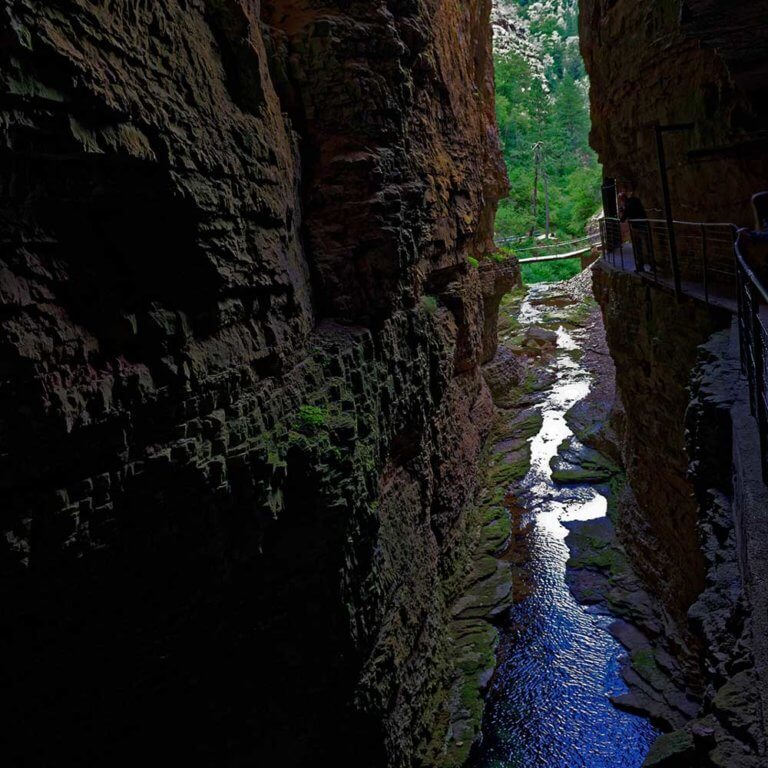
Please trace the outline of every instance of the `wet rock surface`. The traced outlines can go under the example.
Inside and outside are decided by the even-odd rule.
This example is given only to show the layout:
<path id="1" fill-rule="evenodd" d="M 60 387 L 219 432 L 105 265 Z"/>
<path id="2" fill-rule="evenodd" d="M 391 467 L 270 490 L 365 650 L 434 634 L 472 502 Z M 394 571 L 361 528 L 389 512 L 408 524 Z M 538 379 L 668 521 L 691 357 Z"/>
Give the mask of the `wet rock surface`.
<path id="1" fill-rule="evenodd" d="M 498 645 L 497 624 L 513 600 L 514 574 L 506 557 L 514 520 L 512 490 L 526 474 L 530 466 L 530 440 L 540 429 L 543 417 L 534 406 L 550 378 L 540 376 L 539 368 L 518 343 L 524 330 L 519 327 L 517 317 L 525 291 L 519 288 L 501 299 L 502 310 L 499 325 L 501 340 L 497 353 L 482 369 L 492 394 L 496 415 L 481 461 L 483 471 L 474 510 L 471 517 L 476 542 L 469 560 L 461 595 L 451 607 L 451 632 L 456 670 L 448 709 L 445 713 L 447 726 L 444 736 L 439 730 L 427 764 L 455 768 L 464 765 L 480 733 L 485 693 L 496 666 L 495 651 Z"/>
<path id="2" fill-rule="evenodd" d="M 652 728 L 641 722 L 633 731 L 635 718 L 612 710 L 604 686 L 616 685 L 616 693 L 624 689 L 618 675 L 618 659 L 623 655 L 620 646 L 609 636 L 607 619 L 588 613 L 574 604 L 557 565 L 549 560 L 550 550 L 559 552 L 562 544 L 543 541 L 550 535 L 548 524 L 534 522 L 552 503 L 566 518 L 570 509 L 574 515 L 591 495 L 585 493 L 587 473 L 596 474 L 600 490 L 610 495 L 609 485 L 620 471 L 614 462 L 572 438 L 560 456 L 551 461 L 565 472 L 584 473 L 549 492 L 530 490 L 529 472 L 555 479 L 547 460 L 535 472 L 530 468 L 532 444 L 543 439 L 548 404 L 565 380 L 556 359 L 567 358 L 569 366 L 587 354 L 595 358 L 593 373 L 608 374 L 609 381 L 596 387 L 599 396 L 588 395 L 587 411 L 598 408 L 608 416 L 611 403 L 602 401 L 601 396 L 613 395 L 611 361 L 605 354 L 600 313 L 591 298 L 589 274 L 568 283 L 532 289 L 521 312 L 519 295 L 503 301 L 500 323 L 501 344 L 497 358 L 483 369 L 502 415 L 492 435 L 485 489 L 482 496 L 502 504 L 508 537 L 504 547 L 494 553 L 512 583 L 502 602 L 489 608 L 480 620 L 494 627 L 495 666 L 492 652 L 483 656 L 489 667 L 479 676 L 484 686 L 477 686 L 476 677 L 464 678 L 479 705 L 486 696 L 482 740 L 474 744 L 468 764 L 475 765 L 569 765 L 576 759 L 591 759 L 608 766 L 618 750 L 629 764 L 640 766 L 650 743 Z M 599 682 L 601 706 L 589 707 L 589 722 L 601 724 L 602 736 L 593 738 L 585 733 L 580 741 L 573 735 L 589 727 L 581 718 L 578 701 L 590 700 L 593 672 L 613 663 L 617 666 Z M 576 632 L 583 657 L 564 669 L 555 661 L 537 676 L 541 657 L 559 658 L 571 632 Z M 568 704 L 561 706 L 557 717 L 549 710 L 556 698 L 561 675 L 576 675 L 569 688 Z M 571 574 L 603 576 L 568 563 L 568 581 L 575 594 L 588 605 L 587 586 L 580 595 Z M 536 610 L 538 595 L 545 593 L 554 613 L 563 612 L 562 623 L 549 624 L 549 609 Z M 470 742 L 464 740 L 447 764 L 459 765 L 469 751 Z M 626 718 L 628 731 L 611 746 L 606 735 L 621 727 L 622 718 Z M 579 342 L 572 345 L 557 329 L 564 325 L 575 330 Z M 596 433 L 607 426 L 588 421 L 589 431 Z M 606 617 L 612 611 L 595 590 L 595 603 L 604 604 Z M 558 726 L 557 734 L 540 742 L 540 735 Z M 588 656 L 591 670 L 580 677 L 581 665 Z M 530 338 L 548 339 L 546 344 L 524 344 Z M 527 714 L 524 722 L 516 719 L 515 711 L 522 708 Z M 577 633 L 583 630 L 591 634 L 588 642 Z M 463 729 L 463 739 L 479 732 Z M 578 523 L 566 522 L 568 530 Z"/>
<path id="3" fill-rule="evenodd" d="M 566 541 L 570 554 L 567 573 L 568 585 L 579 602 L 614 618 L 608 629 L 627 651 L 621 674 L 630 691 L 612 697 L 613 704 L 623 710 L 649 718 L 665 731 L 681 726 L 699 710 L 695 692 L 690 690 L 683 663 L 677 657 L 680 640 L 673 620 L 639 575 L 632 557 L 625 549 L 617 533 L 621 520 L 633 502 L 622 460 L 620 437 L 623 433 L 626 416 L 617 391 L 615 367 L 609 356 L 602 314 L 597 308 L 588 319 L 583 364 L 592 375 L 595 384 L 587 397 L 574 406 L 566 418 L 578 437 L 562 445 L 553 464 L 553 479 L 570 482 L 579 477 L 603 487 L 609 501 L 608 516 L 597 520 L 569 522 Z"/>
<path id="4" fill-rule="evenodd" d="M 608 346 L 617 369 L 616 384 L 620 403 L 611 419 L 619 434 L 621 461 L 626 470 L 629 488 L 622 501 L 623 510 L 618 523 L 619 535 L 645 582 L 659 595 L 667 611 L 679 623 L 681 636 L 686 633 L 686 611 L 704 587 L 705 567 L 697 532 L 698 507 L 689 478 L 685 441 L 685 416 L 689 403 L 688 387 L 698 348 L 714 332 L 730 325 L 730 313 L 690 300 L 679 304 L 672 293 L 649 288 L 632 274 L 611 270 L 598 265 L 594 270 L 595 294 L 602 308 Z"/>

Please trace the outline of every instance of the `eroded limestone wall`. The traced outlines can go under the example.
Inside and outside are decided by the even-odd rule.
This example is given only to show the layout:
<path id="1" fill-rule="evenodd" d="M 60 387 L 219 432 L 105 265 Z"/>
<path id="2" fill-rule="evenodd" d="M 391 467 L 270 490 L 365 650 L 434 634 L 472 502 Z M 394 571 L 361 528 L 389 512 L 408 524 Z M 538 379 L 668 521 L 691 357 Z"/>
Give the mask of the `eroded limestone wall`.
<path id="1" fill-rule="evenodd" d="M 145 754 L 219 766 L 263 761 L 302 766 L 332 754 L 336 764 L 413 765 L 442 703 L 448 670 L 445 605 L 457 588 L 466 550 L 465 511 L 472 498 L 478 450 L 492 410 L 478 366 L 495 345 L 495 313 L 502 290 L 516 279 L 515 269 L 468 262 L 489 249 L 495 203 L 505 185 L 493 117 L 488 0 L 399 0 L 395 2 L 209 0 L 58 2 L 15 0 L 2 7 L 2 242 L 0 277 L 2 552 L 3 626 L 10 669 L 4 690 L 13 704 L 8 753 L 25 764 L 122 764 Z"/>
<path id="2" fill-rule="evenodd" d="M 765 724 L 759 707 L 761 643 L 752 641 L 764 634 L 762 604 L 755 598 L 743 555 L 739 564 L 737 554 L 743 530 L 739 520 L 739 447 L 731 443 L 731 408 L 741 382 L 728 345 L 727 329 L 702 346 L 716 330 L 730 328 L 733 315 L 687 298 L 677 301 L 671 291 L 600 264 L 594 271 L 595 290 L 604 314 L 609 348 L 617 369 L 617 388 L 622 407 L 615 415 L 631 490 L 619 506 L 619 533 L 636 566 L 668 612 L 666 638 L 685 664 L 689 688 L 700 713 L 681 730 L 658 739 L 648 758 L 647 765 L 754 766 L 763 764 Z M 693 129 L 665 136 L 673 212 L 677 220 L 752 223 L 751 195 L 765 188 L 768 153 L 765 137 L 767 7 L 764 1 L 723 3 L 714 0 L 648 1 L 581 0 L 581 46 L 591 81 L 592 141 L 608 176 L 617 178 L 620 188 L 636 190 L 651 217 L 661 218 L 662 195 L 654 126 L 691 123 Z M 748 534 L 760 542 L 759 526 Z"/>
<path id="3" fill-rule="evenodd" d="M 685 444 L 685 417 L 690 398 L 688 387 L 698 348 L 716 329 L 729 327 L 730 314 L 691 300 L 679 304 L 671 291 L 655 288 L 635 275 L 597 265 L 594 271 L 595 294 L 602 307 L 609 349 L 617 370 L 617 387 L 623 408 L 617 416 L 621 434 L 622 456 L 632 493 L 622 502 L 618 531 L 636 566 L 685 632 L 686 612 L 704 586 L 704 563 L 699 544 L 698 507 L 688 475 L 688 457 Z"/>
<path id="4" fill-rule="evenodd" d="M 760 73 L 766 59 L 766 20 L 768 8 L 764 0 L 724 3 L 703 0 L 626 2 L 622 0 L 581 0 L 580 30 L 582 51 L 590 78 L 593 131 L 591 141 L 599 155 L 606 176 L 617 178 L 622 188 L 635 188 L 651 218 L 663 218 L 661 189 L 654 126 L 693 123 L 693 130 L 665 136 L 674 217 L 679 220 L 729 222 L 746 227 L 753 219 L 750 203 L 751 195 L 765 188 L 768 168 L 765 111 L 768 82 Z"/>
<path id="5" fill-rule="evenodd" d="M 676 766 L 756 768 L 764 763 L 765 725 L 761 703 L 765 687 L 763 627 L 765 620 L 763 580 L 755 576 L 764 561 L 763 510 L 757 490 L 764 489 L 755 454 L 748 467 L 743 459 L 757 439 L 757 425 L 748 414 L 746 381 L 740 374 L 737 340 L 729 313 L 688 300 L 678 304 L 672 292 L 656 288 L 635 275 L 597 265 L 593 282 L 605 321 L 609 348 L 616 365 L 620 406 L 613 415 L 630 484 L 618 506 L 618 531 L 635 567 L 662 605 L 663 642 L 652 639 L 655 648 L 668 647 L 681 663 L 680 691 L 665 699 L 686 702 L 689 720 L 655 741 L 647 760 L 647 766 Z"/>

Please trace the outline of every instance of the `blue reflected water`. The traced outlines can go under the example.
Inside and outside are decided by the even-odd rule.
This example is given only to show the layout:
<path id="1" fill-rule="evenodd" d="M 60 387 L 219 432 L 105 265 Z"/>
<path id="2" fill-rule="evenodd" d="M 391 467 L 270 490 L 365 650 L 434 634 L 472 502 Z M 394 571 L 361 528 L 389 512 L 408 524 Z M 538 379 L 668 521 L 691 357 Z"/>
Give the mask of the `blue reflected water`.
<path id="1" fill-rule="evenodd" d="M 473 768 L 640 768 L 657 732 L 647 721 L 615 709 L 607 697 L 627 691 L 619 673 L 623 649 L 604 629 L 613 619 L 593 614 L 575 602 L 565 582 L 565 566 L 569 555 L 564 542 L 567 531 L 561 523 L 568 520 L 589 519 L 605 515 L 608 501 L 594 487 L 558 488 L 551 481 L 549 462 L 561 441 L 572 434 L 565 421 L 564 412 L 589 393 L 589 374 L 566 353 L 576 345 L 573 338 L 561 329 L 555 364 L 558 377 L 541 409 L 544 415 L 542 430 L 532 441 L 532 467 L 517 498 L 519 507 L 513 514 L 515 540 L 509 555 L 515 569 L 515 603 L 501 629 L 497 669 L 487 697 L 482 743 L 469 762 Z M 521 316 L 527 322 L 536 321 L 537 308 L 526 301 Z"/>

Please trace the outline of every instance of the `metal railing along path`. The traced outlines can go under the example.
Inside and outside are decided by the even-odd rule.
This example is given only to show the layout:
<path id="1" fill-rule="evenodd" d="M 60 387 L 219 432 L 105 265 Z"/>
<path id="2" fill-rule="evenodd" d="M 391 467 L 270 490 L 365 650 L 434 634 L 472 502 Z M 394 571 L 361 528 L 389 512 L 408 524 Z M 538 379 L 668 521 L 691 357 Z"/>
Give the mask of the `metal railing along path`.
<path id="1" fill-rule="evenodd" d="M 520 261 L 547 260 L 554 260 L 560 258 L 572 258 L 584 254 L 600 244 L 600 233 L 595 234 L 567 241 L 550 242 L 514 249 L 514 256 L 520 256 Z M 522 254 L 531 254 L 530 258 Z"/>
<path id="2" fill-rule="evenodd" d="M 528 246 L 524 248 L 516 249 L 516 253 L 532 251 L 545 250 L 569 247 L 574 245 L 591 244 L 596 244 L 599 240 L 599 234 L 595 234 L 567 241 L 560 241 Z"/>
<path id="3" fill-rule="evenodd" d="M 738 313 L 742 369 L 749 383 L 751 410 L 757 422 L 760 439 L 763 480 L 768 483 L 768 292 L 766 285 L 768 275 L 758 275 L 748 262 L 737 240 L 735 247 L 736 258 Z"/>
<path id="4" fill-rule="evenodd" d="M 768 484 L 768 259 L 764 267 L 756 267 L 757 259 L 749 260 L 740 243 L 737 229 L 733 224 L 674 221 L 674 253 L 670 245 L 668 222 L 660 220 L 630 220 L 631 245 L 623 243 L 620 220 L 608 218 L 600 221 L 603 254 L 602 258 L 614 268 L 639 272 L 643 278 L 709 304 L 714 303 L 737 314 L 742 368 L 749 385 L 751 409 L 759 430 L 763 479 Z"/>
<path id="5" fill-rule="evenodd" d="M 621 228 L 621 221 L 617 218 L 603 217 L 599 221 L 602 257 L 607 260 L 615 267 L 620 267 L 622 270 L 626 268 L 625 253 Z"/>
<path id="6" fill-rule="evenodd" d="M 707 304 L 713 290 L 721 295 L 736 297 L 736 269 L 733 250 L 738 229 L 732 224 L 674 221 L 674 253 L 670 242 L 669 229 L 667 221 L 650 219 L 629 221 L 636 267 L 637 271 L 650 271 L 656 280 L 670 280 L 682 289 L 685 283 L 701 286 Z"/>
<path id="7" fill-rule="evenodd" d="M 503 245 L 505 244 L 523 241 L 531 238 L 531 237 L 535 238 L 540 236 L 545 233 L 538 231 L 534 231 L 533 235 L 526 233 L 526 234 L 503 237 L 498 237 L 494 238 L 494 243 L 497 245 Z"/>
<path id="8" fill-rule="evenodd" d="M 518 263 L 521 265 L 533 263 L 540 263 L 553 261 L 566 260 L 578 257 L 580 257 L 592 252 L 592 247 L 591 246 L 560 254 L 548 255 L 542 255 L 518 259 Z"/>
<path id="9" fill-rule="evenodd" d="M 655 282 L 671 284 L 677 292 L 697 296 L 701 293 L 708 304 L 713 296 L 734 300 L 736 295 L 736 268 L 733 251 L 738 229 L 733 224 L 674 221 L 674 253 L 671 246 L 668 223 L 664 220 L 648 219 L 630 220 L 628 224 L 631 241 L 631 249 L 624 241 L 621 222 L 613 217 L 600 221 L 604 257 L 612 266 L 627 269 L 630 264 L 636 272 L 650 276 Z"/>

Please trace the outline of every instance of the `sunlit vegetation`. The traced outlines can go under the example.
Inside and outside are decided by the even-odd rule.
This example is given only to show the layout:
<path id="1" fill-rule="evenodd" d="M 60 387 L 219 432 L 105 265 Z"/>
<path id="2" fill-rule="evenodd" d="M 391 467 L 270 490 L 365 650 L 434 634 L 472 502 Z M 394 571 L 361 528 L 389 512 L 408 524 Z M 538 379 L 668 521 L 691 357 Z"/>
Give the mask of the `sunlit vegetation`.
<path id="1" fill-rule="evenodd" d="M 511 13 L 515 29 L 523 34 L 525 44 L 519 44 L 514 35 L 498 42 L 495 56 L 497 113 L 503 150 L 510 181 L 510 196 L 500 206 L 496 222 L 497 237 L 510 237 L 534 230 L 544 231 L 546 224 L 545 181 L 548 192 L 551 231 L 562 237 L 583 235 L 586 222 L 600 206 L 601 171 L 595 154 L 588 144 L 590 125 L 588 101 L 588 81 L 578 47 L 576 3 L 565 0 L 533 3 L 517 0 L 500 4 L 498 13 Z M 538 206 L 534 217 L 532 201 L 538 175 Z M 541 147 L 540 165 L 536 168 L 534 148 L 539 142 Z"/>
<path id="2" fill-rule="evenodd" d="M 521 270 L 523 281 L 526 284 L 545 282 L 556 282 L 569 279 L 573 277 L 581 271 L 581 261 L 579 257 L 559 261 L 541 262 L 527 265 L 521 264 Z"/>

